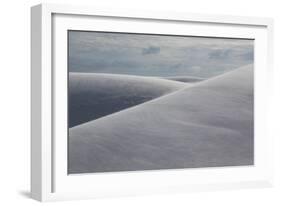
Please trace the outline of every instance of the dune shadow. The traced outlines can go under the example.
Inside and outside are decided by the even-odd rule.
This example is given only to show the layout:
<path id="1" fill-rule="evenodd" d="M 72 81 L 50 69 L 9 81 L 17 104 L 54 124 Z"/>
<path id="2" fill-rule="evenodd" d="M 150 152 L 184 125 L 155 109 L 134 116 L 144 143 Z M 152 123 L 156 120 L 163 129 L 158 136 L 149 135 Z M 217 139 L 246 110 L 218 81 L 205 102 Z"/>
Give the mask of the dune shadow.
<path id="1" fill-rule="evenodd" d="M 86 122 L 94 120 L 120 111 L 143 103 L 180 89 L 188 85 L 187 84 L 163 79 L 121 75 L 99 74 L 92 74 L 70 73 L 69 78 L 69 100 L 68 104 L 69 124 L 70 128 Z"/>

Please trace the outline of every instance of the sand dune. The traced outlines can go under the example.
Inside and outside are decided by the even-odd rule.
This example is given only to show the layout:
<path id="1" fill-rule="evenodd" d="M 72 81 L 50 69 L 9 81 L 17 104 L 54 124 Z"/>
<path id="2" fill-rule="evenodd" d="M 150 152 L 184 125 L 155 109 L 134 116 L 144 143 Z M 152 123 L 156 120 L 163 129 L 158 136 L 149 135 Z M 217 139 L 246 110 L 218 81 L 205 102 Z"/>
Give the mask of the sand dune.
<path id="1" fill-rule="evenodd" d="M 188 84 L 157 78 L 126 75 L 103 74 L 83 73 L 69 73 L 69 126 L 72 127 L 88 121 L 93 120 L 142 103 L 164 95 L 170 93 L 187 86 Z"/>
<path id="2" fill-rule="evenodd" d="M 199 82 L 207 79 L 203 78 L 190 76 L 173 76 L 171 77 L 166 77 L 165 79 L 176 81 L 188 83 L 194 83 Z"/>
<path id="3" fill-rule="evenodd" d="M 253 164 L 253 66 L 249 65 L 223 75 L 199 83 L 192 87 L 182 89 L 178 91 L 136 106 L 90 122 L 73 127 L 69 131 L 69 173 L 84 173 L 114 171 L 122 171 L 156 169 L 186 168 L 203 167 L 247 165 Z"/>

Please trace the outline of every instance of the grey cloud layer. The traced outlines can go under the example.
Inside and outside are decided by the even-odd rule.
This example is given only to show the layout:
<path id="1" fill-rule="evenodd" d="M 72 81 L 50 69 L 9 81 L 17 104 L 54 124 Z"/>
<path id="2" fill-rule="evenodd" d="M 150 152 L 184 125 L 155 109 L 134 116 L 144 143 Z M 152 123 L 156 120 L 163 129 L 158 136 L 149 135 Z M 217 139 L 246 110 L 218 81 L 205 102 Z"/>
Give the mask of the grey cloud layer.
<path id="1" fill-rule="evenodd" d="M 203 77 L 209 77 L 214 76 L 247 64 L 253 63 L 253 40 L 224 39 L 214 38 L 185 37 L 175 36 L 144 35 L 96 32 L 89 32 L 69 31 L 69 72 L 76 72 L 112 73 L 121 74 L 125 74 L 149 76 L 168 76 L 189 75 Z"/>
<path id="2" fill-rule="evenodd" d="M 143 55 L 154 54 L 160 53 L 160 47 L 151 46 L 147 48 L 143 48 L 142 51 L 142 53 Z"/>

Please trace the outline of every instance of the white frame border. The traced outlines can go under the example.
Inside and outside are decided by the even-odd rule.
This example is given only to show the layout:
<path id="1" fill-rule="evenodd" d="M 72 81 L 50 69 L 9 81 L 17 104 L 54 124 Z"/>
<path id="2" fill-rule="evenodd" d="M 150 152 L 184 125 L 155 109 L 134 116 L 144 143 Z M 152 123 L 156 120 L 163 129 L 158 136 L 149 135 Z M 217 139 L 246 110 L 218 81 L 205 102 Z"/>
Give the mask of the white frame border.
<path id="1" fill-rule="evenodd" d="M 267 18 L 247 17 L 222 16 L 218 15 L 207 15 L 184 13 L 164 12 L 166 13 L 129 10 L 106 9 L 76 6 L 51 4 L 41 4 L 31 8 L 31 57 L 32 55 L 31 64 L 31 79 L 32 83 L 31 88 L 32 95 L 31 104 L 32 108 L 31 123 L 31 197 L 39 201 L 58 200 L 63 200 L 77 198 L 91 198 L 96 196 L 92 194 L 85 195 L 81 194 L 74 198 L 71 194 L 57 194 L 52 192 L 53 171 L 51 166 L 54 159 L 52 148 L 53 144 L 52 139 L 53 118 L 52 115 L 53 111 L 52 102 L 53 85 L 52 74 L 52 14 L 86 15 L 148 19 L 186 21 L 235 25 L 263 26 L 267 28 L 268 39 L 267 42 L 268 48 L 267 65 L 268 78 L 272 79 L 273 75 L 273 23 L 272 19 Z M 242 182 L 236 182 L 232 184 L 221 183 L 210 185 L 196 185 L 191 191 L 219 189 L 228 189 L 250 187 L 263 187 L 272 185 L 272 175 L 258 181 Z M 190 191 L 180 185 L 177 189 L 167 189 L 166 192 L 181 191 Z M 267 131 L 267 137 L 272 149 L 272 138 Z M 269 172 L 272 173 L 272 163 L 269 163 Z M 268 154 L 271 158 L 274 155 Z"/>

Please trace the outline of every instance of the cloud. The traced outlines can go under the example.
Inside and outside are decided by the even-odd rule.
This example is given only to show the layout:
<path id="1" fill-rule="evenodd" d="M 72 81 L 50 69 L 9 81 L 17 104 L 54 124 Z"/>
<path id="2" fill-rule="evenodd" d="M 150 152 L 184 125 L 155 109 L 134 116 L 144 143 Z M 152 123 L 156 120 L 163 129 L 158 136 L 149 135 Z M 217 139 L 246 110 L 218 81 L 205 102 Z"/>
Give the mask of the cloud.
<path id="1" fill-rule="evenodd" d="M 142 50 L 142 54 L 145 55 L 156 54 L 160 53 L 160 47 L 151 46 L 147 48 L 143 48 Z"/>
<path id="2" fill-rule="evenodd" d="M 201 67 L 199 66 L 193 66 L 192 65 L 191 70 L 196 71 L 200 71 L 201 69 Z"/>
<path id="3" fill-rule="evenodd" d="M 250 51 L 243 54 L 241 54 L 241 57 L 245 59 L 245 60 L 252 61 L 253 61 L 254 57 L 254 54 L 253 50 Z"/>
<path id="4" fill-rule="evenodd" d="M 174 36 L 133 34 L 100 32 L 89 32 L 71 31 L 69 34 L 69 71 L 74 72 L 110 73 L 119 74 L 125 74 L 149 76 L 173 76 L 186 75 L 202 77 L 211 77 L 234 69 L 244 65 L 253 63 L 254 40 L 228 39 L 193 37 Z"/>
<path id="5" fill-rule="evenodd" d="M 212 59 L 216 59 L 220 60 L 229 58 L 233 52 L 233 50 L 229 49 L 217 49 L 209 53 L 209 58 Z"/>

